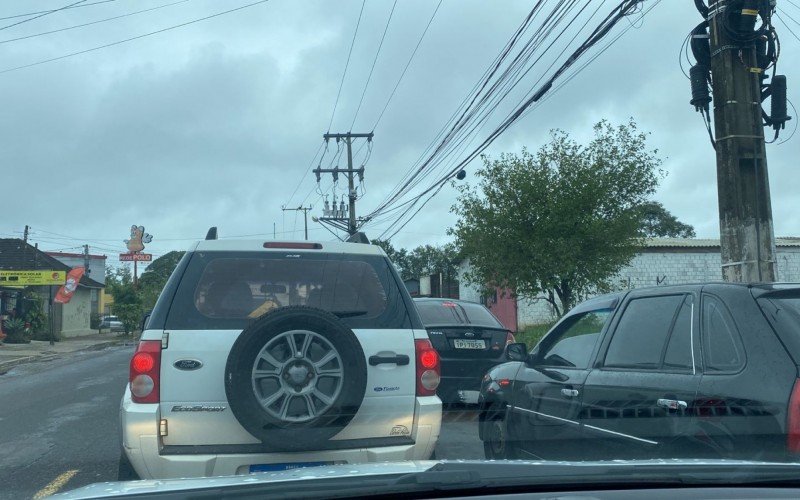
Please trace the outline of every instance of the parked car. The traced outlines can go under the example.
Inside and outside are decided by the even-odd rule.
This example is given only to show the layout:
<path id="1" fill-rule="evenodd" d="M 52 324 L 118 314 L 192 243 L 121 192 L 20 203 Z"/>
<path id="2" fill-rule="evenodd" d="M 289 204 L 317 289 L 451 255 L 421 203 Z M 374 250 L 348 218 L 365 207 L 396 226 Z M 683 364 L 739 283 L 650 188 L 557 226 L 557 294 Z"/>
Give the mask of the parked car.
<path id="1" fill-rule="evenodd" d="M 288 469 L 310 465 L 429 459 L 438 439 L 441 422 L 441 400 L 435 395 L 440 376 L 439 359 L 400 278 L 381 248 L 369 244 L 211 240 L 199 242 L 186 253 L 171 276 L 150 315 L 130 365 L 130 376 L 120 409 L 123 451 L 120 461 L 120 479 L 213 476 Z"/>
<path id="2" fill-rule="evenodd" d="M 124 326 L 117 316 L 110 315 L 108 316 L 103 316 L 99 325 L 99 329 L 107 329 L 113 332 L 119 332 L 124 331 Z"/>
<path id="3" fill-rule="evenodd" d="M 482 376 L 492 367 L 507 360 L 504 355 L 506 345 L 515 342 L 513 334 L 483 305 L 460 300 L 436 298 L 415 298 L 414 302 L 434 348 L 438 351 L 441 357 L 441 380 L 438 391 L 439 396 L 445 404 L 461 402 L 464 391 L 472 391 L 476 392 L 480 389 Z"/>
<path id="4" fill-rule="evenodd" d="M 750 460 L 784 460 L 798 457 L 800 442 L 800 285 L 751 285 L 715 283 L 640 289 L 592 299 L 574 308 L 554 326 L 529 354 L 523 344 L 510 344 L 506 350 L 510 362 L 495 367 L 486 375 L 481 390 L 480 434 L 488 458 L 542 457 L 547 459 L 678 458 L 736 458 Z"/>

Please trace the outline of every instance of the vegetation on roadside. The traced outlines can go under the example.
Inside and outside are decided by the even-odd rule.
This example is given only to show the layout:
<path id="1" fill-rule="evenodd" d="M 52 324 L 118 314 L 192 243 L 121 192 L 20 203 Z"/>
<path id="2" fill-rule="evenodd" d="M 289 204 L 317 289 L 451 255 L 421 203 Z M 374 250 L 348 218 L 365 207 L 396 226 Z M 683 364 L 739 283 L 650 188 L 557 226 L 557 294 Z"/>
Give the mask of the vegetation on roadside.
<path id="1" fill-rule="evenodd" d="M 531 350 L 552 327 L 556 322 L 550 322 L 550 323 L 531 325 L 526 326 L 515 334 L 515 338 L 517 342 L 523 342 L 527 344 L 529 350 Z"/>
<path id="2" fill-rule="evenodd" d="M 469 257 L 471 266 L 464 279 L 485 289 L 509 289 L 524 297 L 541 297 L 551 305 L 557 318 L 589 295 L 613 289 L 612 279 L 640 250 L 646 237 L 694 235 L 693 227 L 681 223 L 660 204 L 650 199 L 664 175 L 657 150 L 648 150 L 647 137 L 632 120 L 617 127 L 604 120 L 594 126 L 594 139 L 581 145 L 563 131 L 553 131 L 549 142 L 534 153 L 524 150 L 519 154 L 504 154 L 494 160 L 484 157 L 484 166 L 476 172 L 478 185 L 458 184 L 460 195 L 453 209 L 460 219 L 450 231 L 461 254 Z"/>
<path id="3" fill-rule="evenodd" d="M 108 268 L 106 275 L 106 288 L 115 300 L 111 310 L 123 324 L 125 334 L 130 335 L 139 329 L 144 314 L 152 310 L 169 277 L 185 252 L 173 251 L 155 259 L 139 277 L 137 286 L 134 286 L 132 273 L 129 267 Z"/>

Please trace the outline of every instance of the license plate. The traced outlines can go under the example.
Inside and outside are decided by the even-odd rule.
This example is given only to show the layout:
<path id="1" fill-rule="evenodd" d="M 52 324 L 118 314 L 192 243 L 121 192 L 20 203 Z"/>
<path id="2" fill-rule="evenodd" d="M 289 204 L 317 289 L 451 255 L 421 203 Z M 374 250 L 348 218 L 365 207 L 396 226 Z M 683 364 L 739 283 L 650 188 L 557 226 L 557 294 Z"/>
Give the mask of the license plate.
<path id="1" fill-rule="evenodd" d="M 282 471 L 302 468 L 322 466 L 332 465 L 335 463 L 331 461 L 322 461 L 318 462 L 310 462 L 288 463 L 266 464 L 255 464 L 249 466 L 249 472 L 265 472 Z"/>
<path id="2" fill-rule="evenodd" d="M 454 339 L 454 347 L 458 349 L 485 349 L 485 340 L 474 340 Z"/>

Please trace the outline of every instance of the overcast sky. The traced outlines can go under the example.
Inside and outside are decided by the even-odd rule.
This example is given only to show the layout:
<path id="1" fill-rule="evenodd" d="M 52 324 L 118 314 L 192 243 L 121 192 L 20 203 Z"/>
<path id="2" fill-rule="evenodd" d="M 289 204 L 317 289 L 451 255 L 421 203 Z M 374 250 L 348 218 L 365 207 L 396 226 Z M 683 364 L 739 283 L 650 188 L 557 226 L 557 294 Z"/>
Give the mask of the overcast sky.
<path id="1" fill-rule="evenodd" d="M 132 224 L 143 225 L 154 238 L 147 250 L 157 255 L 186 247 L 212 225 L 219 226 L 220 236 L 259 234 L 271 239 L 274 223 L 279 238 L 302 238 L 302 214 L 281 211 L 281 205 L 314 204 L 312 215 L 321 215 L 322 204 L 313 175 L 304 175 L 327 129 L 362 1 L 273 0 L 263 4 L 131 42 L 0 75 L 0 152 L 2 156 L 0 237 L 19 237 L 26 223 L 33 228 L 31 239 L 45 249 L 72 249 L 84 243 L 115 261 Z M 651 136 L 669 174 L 655 197 L 682 220 L 695 226 L 699 237 L 718 236 L 714 153 L 699 115 L 689 106 L 690 86 L 678 67 L 678 53 L 685 34 L 701 20 L 690 0 L 664 0 L 638 24 L 558 93 L 503 135 L 487 150 L 488 155 L 539 148 L 551 128 L 561 128 L 581 140 L 590 137 L 592 124 L 604 117 L 617 124 L 632 116 Z M 361 214 L 377 205 L 423 152 L 529 11 L 534 1 L 445 0 L 375 134 L 374 147 L 366 169 L 366 193 L 357 205 Z M 49 59 L 172 26 L 251 2 L 244 0 L 191 0 L 148 12 L 72 30 L 15 41 L 4 41 L 172 3 L 177 0 L 119 0 L 67 10 L 0 31 L 0 70 Z M 353 131 L 370 131 L 436 4 L 434 0 L 399 0 Z M 393 0 L 368 0 L 331 131 L 349 130 Z M 800 134 L 788 143 L 768 148 L 776 236 L 800 235 L 797 195 Z M 447 242 L 446 230 L 456 219 L 448 212 L 456 194 L 449 185 L 394 239 L 397 246 Z M 788 76 L 790 100 L 800 90 L 800 42 L 777 20 L 782 46 L 779 72 Z M 68 0 L 5 1 L 0 4 L 0 17 L 62 7 Z M 310 237 L 328 240 L 332 235 L 309 219 Z M 476 137 L 481 140 L 511 107 L 504 107 Z M 779 0 L 786 13 L 800 21 L 800 9 Z M 369 227 L 368 236 L 376 237 L 388 224 Z M 1 27 L 26 18 L 0 19 Z M 474 182 L 474 163 L 463 182 Z M 800 35 L 800 26 L 782 17 Z M 323 167 L 336 150 L 332 143 Z"/>

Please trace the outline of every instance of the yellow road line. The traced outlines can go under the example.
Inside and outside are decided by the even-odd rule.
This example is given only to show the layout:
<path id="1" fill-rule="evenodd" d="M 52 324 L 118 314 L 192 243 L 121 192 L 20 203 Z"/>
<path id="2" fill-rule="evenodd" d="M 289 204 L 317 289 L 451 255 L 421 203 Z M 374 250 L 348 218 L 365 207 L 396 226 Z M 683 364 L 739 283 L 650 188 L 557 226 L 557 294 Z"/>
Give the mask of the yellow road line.
<path id="1" fill-rule="evenodd" d="M 34 495 L 33 499 L 38 500 L 52 495 L 56 493 L 73 477 L 80 471 L 77 470 L 68 470 L 58 476 L 52 481 Z"/>

